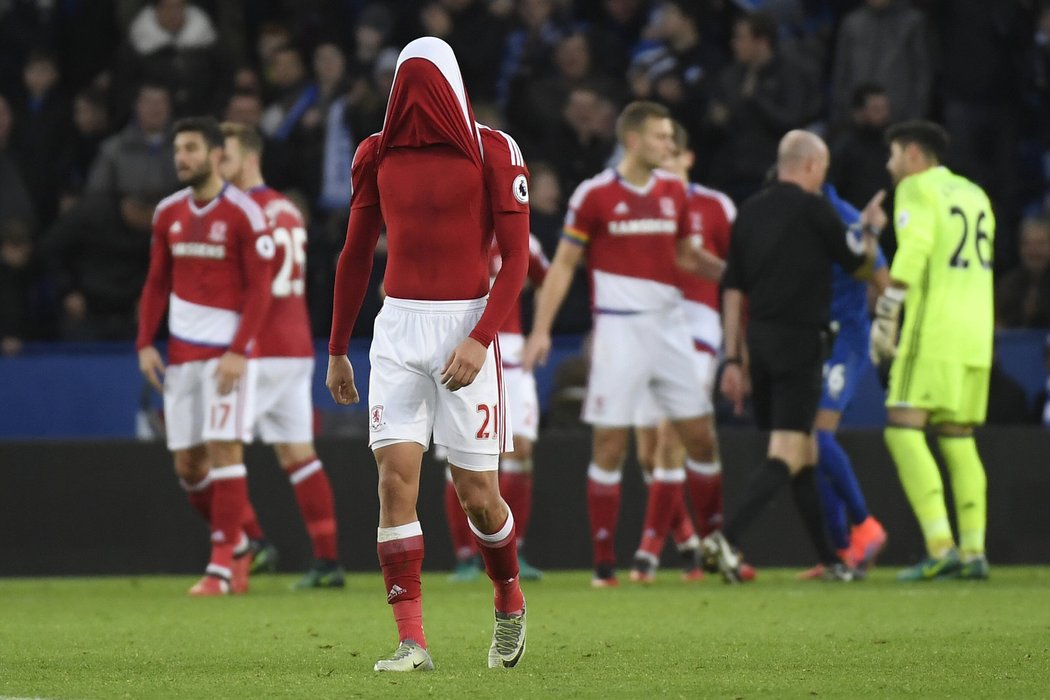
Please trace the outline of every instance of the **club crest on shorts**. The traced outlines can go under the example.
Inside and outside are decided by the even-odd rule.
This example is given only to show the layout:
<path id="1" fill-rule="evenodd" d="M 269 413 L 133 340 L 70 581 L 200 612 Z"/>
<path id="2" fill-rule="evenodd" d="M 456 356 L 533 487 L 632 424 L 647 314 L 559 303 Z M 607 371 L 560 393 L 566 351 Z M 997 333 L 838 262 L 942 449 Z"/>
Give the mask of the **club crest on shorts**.
<path id="1" fill-rule="evenodd" d="M 529 200 L 529 193 L 527 180 L 524 174 L 519 174 L 514 178 L 512 185 L 512 192 L 515 200 L 521 204 L 527 204 Z"/>
<path id="2" fill-rule="evenodd" d="M 384 410 L 384 405 L 375 405 L 371 407 L 369 412 L 370 416 L 370 430 L 374 431 L 378 430 L 386 424 L 383 420 Z"/>

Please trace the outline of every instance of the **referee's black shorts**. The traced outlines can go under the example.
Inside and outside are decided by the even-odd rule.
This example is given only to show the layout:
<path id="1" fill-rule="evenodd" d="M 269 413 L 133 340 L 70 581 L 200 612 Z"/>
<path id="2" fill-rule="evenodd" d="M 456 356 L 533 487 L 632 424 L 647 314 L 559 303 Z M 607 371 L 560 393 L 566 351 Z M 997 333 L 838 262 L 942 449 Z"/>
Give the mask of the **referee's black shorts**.
<path id="1" fill-rule="evenodd" d="M 825 359 L 826 331 L 812 327 L 800 327 L 751 321 L 747 331 L 752 389 L 752 400 L 756 425 L 760 430 L 784 430 L 811 433 L 821 395 L 823 363 Z"/>

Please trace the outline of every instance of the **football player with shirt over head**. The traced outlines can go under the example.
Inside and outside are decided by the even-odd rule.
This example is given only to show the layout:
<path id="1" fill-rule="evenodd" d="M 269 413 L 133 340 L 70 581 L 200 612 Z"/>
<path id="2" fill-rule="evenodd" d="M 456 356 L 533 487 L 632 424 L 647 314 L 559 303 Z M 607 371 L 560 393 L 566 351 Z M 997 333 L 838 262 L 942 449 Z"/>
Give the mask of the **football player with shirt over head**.
<path id="1" fill-rule="evenodd" d="M 431 441 L 446 448 L 454 485 L 479 545 L 495 594 L 495 626 L 488 654 L 488 667 L 514 667 L 525 650 L 527 608 L 519 583 L 514 517 L 498 490 L 499 454 L 512 450 L 497 333 L 522 288 L 528 260 L 529 213 L 527 172 L 521 152 L 511 137 L 476 123 L 453 50 L 441 39 L 426 37 L 411 41 L 399 55 L 382 131 L 362 141 L 353 160 L 351 208 L 346 241 L 337 266 L 327 385 L 337 403 L 346 405 L 360 400 L 347 354 L 349 337 L 363 301 L 381 226 L 386 225 L 388 258 L 384 282 L 386 296 L 374 328 L 368 398 L 371 445 L 378 465 L 380 509 L 377 551 L 401 644 L 391 657 L 377 661 L 375 671 L 414 671 L 434 668 L 423 633 L 420 576 L 424 547 L 416 506 L 422 458 Z M 503 263 L 490 288 L 489 250 L 494 234 Z"/>
<path id="2" fill-rule="evenodd" d="M 673 125 L 667 108 L 652 102 L 634 102 L 626 106 L 617 120 L 617 133 L 625 152 L 621 163 L 583 182 L 570 199 L 563 235 L 538 298 L 533 328 L 525 346 L 524 361 L 526 369 L 546 360 L 551 346 L 550 329 L 579 262 L 585 258 L 591 278 L 594 319 L 594 344 L 583 419 L 593 426 L 593 456 L 588 471 L 587 497 L 595 567 L 592 585 L 599 588 L 617 585 L 614 540 L 619 513 L 622 466 L 639 401 L 651 391 L 662 413 L 669 418 L 685 448 L 688 468 L 708 461 L 714 439 L 706 418 L 712 411 L 711 399 L 698 390 L 703 381 L 688 330 L 676 268 L 717 279 L 723 268 L 722 262 L 703 255 L 690 238 L 685 186 L 678 177 L 658 169 L 666 160 L 673 146 Z M 661 489 L 656 493 L 668 500 L 655 510 L 663 520 L 655 526 L 666 533 L 675 510 L 673 489 Z"/>
<path id="3" fill-rule="evenodd" d="M 313 563 L 306 575 L 292 586 L 297 589 L 344 587 L 344 571 L 338 566 L 337 531 L 331 486 L 313 445 L 312 379 L 314 368 L 313 342 L 305 296 L 306 226 L 301 212 L 288 198 L 265 184 L 261 175 L 262 138 L 255 129 L 228 122 L 220 125 L 226 140 L 221 168 L 223 176 L 251 197 L 261 207 L 275 245 L 274 274 L 272 285 L 273 300 L 258 337 L 258 382 L 256 394 L 256 432 L 262 441 L 273 446 L 278 461 L 288 477 L 313 547 Z M 245 520 L 245 530 L 253 544 L 253 573 L 275 567 L 276 550 L 267 541 L 250 505 Z"/>
<path id="4" fill-rule="evenodd" d="M 205 576 L 188 591 L 192 596 L 214 596 L 247 591 L 251 549 L 241 526 L 249 502 L 242 444 L 251 440 L 256 379 L 255 340 L 271 304 L 271 265 L 275 250 L 262 211 L 247 195 L 221 179 L 219 169 L 224 140 L 217 121 L 209 117 L 183 119 L 174 125 L 174 157 L 177 176 L 187 187 L 159 202 L 154 215 L 150 264 L 140 303 L 139 333 L 136 342 L 140 370 L 150 383 L 163 393 L 168 447 L 173 453 L 176 473 L 192 504 L 210 525 L 212 549 Z M 167 368 L 153 342 L 167 307 L 169 330 Z"/>

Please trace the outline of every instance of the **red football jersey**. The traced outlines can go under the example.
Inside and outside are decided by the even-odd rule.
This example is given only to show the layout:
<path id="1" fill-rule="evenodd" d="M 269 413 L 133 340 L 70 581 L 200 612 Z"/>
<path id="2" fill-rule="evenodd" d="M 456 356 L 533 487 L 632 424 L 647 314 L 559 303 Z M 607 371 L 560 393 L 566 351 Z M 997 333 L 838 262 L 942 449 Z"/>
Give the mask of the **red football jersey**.
<path id="1" fill-rule="evenodd" d="M 736 216 L 736 207 L 730 198 L 722 192 L 695 183 L 688 186 L 687 205 L 690 235 L 697 236 L 703 248 L 724 261 L 728 255 L 731 226 Z M 680 285 L 686 299 L 703 304 L 717 311 L 720 309 L 720 293 L 718 283 L 680 269 Z"/>
<path id="2" fill-rule="evenodd" d="M 165 306 L 169 306 L 169 363 L 176 364 L 218 357 L 228 349 L 241 354 L 252 354 L 253 342 L 263 322 L 271 300 L 270 284 L 274 245 L 261 210 L 248 196 L 227 183 L 216 198 L 202 205 L 194 202 L 190 187 L 182 190 L 161 201 L 154 214 L 150 267 L 140 303 L 140 325 L 136 346 L 140 349 L 152 343 L 162 318 Z"/>
<path id="3" fill-rule="evenodd" d="M 645 187 L 639 188 L 625 181 L 615 169 L 609 169 L 580 184 L 570 200 L 562 238 L 587 247 L 586 257 L 591 279 L 592 302 L 596 312 L 646 311 L 663 308 L 681 300 L 677 270 L 677 241 L 689 234 L 685 186 L 676 176 L 656 169 Z"/>
<path id="4" fill-rule="evenodd" d="M 261 185 L 246 192 L 262 209 L 275 245 L 275 256 L 273 261 L 272 304 L 256 340 L 259 357 L 313 357 L 313 344 L 305 293 L 305 278 L 307 234 L 302 214 L 290 200 L 274 189 Z"/>
<path id="5" fill-rule="evenodd" d="M 529 259 L 527 275 L 533 286 L 538 288 L 542 284 L 551 263 L 546 256 L 538 239 L 530 233 L 529 238 Z M 498 333 L 523 334 L 520 294 L 514 302 L 513 308 L 500 328 Z M 501 268 L 502 264 L 502 257 L 498 247 L 494 242 L 490 249 L 490 275 L 494 278 Z"/>
<path id="6" fill-rule="evenodd" d="M 344 354 L 368 281 L 373 254 L 381 225 L 386 224 L 387 260 L 384 288 L 390 297 L 417 300 L 467 300 L 490 296 L 484 313 L 470 336 L 487 346 L 491 342 L 522 288 L 528 245 L 528 196 L 527 171 L 520 151 L 509 135 L 478 125 L 485 167 L 480 169 L 451 146 L 435 145 L 418 148 L 393 148 L 377 161 L 377 147 L 381 134 L 373 135 L 360 144 L 353 163 L 351 208 L 346 243 L 337 268 L 330 355 Z M 489 286 L 489 251 L 494 232 L 505 262 L 513 256 L 515 272 L 502 284 Z"/>

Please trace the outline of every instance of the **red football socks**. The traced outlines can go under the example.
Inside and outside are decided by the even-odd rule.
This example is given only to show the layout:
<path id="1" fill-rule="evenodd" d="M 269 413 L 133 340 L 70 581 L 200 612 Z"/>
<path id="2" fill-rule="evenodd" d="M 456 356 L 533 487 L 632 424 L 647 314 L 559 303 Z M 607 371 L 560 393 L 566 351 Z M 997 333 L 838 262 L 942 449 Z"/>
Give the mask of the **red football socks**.
<path id="1" fill-rule="evenodd" d="M 426 643 L 422 620 L 421 568 L 424 555 L 424 542 L 420 525 L 418 521 L 409 524 L 386 528 L 378 528 L 377 552 L 387 591 L 387 601 L 391 605 L 399 636 L 399 641 L 412 640 L 425 648 Z"/>
<path id="2" fill-rule="evenodd" d="M 329 480 L 319 459 L 314 456 L 287 468 L 287 473 L 294 490 L 296 500 L 313 545 L 314 557 L 318 559 L 333 561 L 338 559 L 337 544 L 337 528 L 334 513 L 334 501 Z"/>

